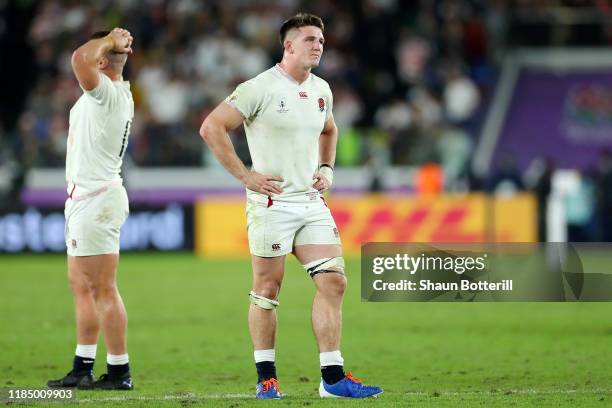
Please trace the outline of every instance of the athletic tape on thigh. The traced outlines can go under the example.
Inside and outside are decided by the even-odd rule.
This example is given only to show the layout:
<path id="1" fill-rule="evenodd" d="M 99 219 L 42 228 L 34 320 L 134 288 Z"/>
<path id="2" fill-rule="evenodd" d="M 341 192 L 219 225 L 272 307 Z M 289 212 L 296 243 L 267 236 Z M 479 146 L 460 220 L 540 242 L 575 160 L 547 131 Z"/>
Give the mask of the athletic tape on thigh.
<path id="1" fill-rule="evenodd" d="M 311 277 L 319 273 L 337 273 L 344 274 L 345 261 L 344 261 L 343 257 L 339 257 L 327 258 L 316 260 L 304 265 L 303 266 Z"/>
<path id="2" fill-rule="evenodd" d="M 255 305 L 263 309 L 270 310 L 274 309 L 279 305 L 279 301 L 272 300 L 257 294 L 253 291 L 252 290 L 249 294 L 250 302 Z"/>

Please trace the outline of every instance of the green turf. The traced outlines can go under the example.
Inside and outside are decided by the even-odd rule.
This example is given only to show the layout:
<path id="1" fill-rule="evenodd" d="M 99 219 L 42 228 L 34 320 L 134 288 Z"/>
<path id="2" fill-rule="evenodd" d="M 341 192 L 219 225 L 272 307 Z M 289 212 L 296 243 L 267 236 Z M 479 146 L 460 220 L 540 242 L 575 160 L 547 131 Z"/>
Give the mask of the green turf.
<path id="1" fill-rule="evenodd" d="M 319 382 L 318 355 L 310 328 L 309 313 L 313 290 L 312 283 L 295 261 L 290 260 L 280 300 L 277 363 L 284 399 L 273 403 L 279 406 L 434 406 L 438 407 L 471 406 L 590 406 L 603 407 L 612 405 L 612 305 L 601 303 L 564 304 L 554 303 L 361 303 L 359 293 L 359 262 L 348 262 L 349 288 L 345 301 L 342 351 L 348 369 L 367 382 L 382 386 L 386 391 L 378 400 L 356 401 L 321 401 L 316 391 Z M 129 351 L 136 390 L 128 393 L 78 392 L 78 397 L 85 406 L 218 406 L 241 407 L 270 404 L 253 400 L 255 376 L 246 322 L 250 272 L 248 261 L 203 261 L 190 254 L 147 254 L 121 256 L 119 286 L 129 313 Z M 64 256 L 0 256 L 0 387 L 42 387 L 49 378 L 61 376 L 70 369 L 74 340 L 72 301 L 65 276 Z M 102 373 L 105 350 L 100 340 L 96 373 Z"/>

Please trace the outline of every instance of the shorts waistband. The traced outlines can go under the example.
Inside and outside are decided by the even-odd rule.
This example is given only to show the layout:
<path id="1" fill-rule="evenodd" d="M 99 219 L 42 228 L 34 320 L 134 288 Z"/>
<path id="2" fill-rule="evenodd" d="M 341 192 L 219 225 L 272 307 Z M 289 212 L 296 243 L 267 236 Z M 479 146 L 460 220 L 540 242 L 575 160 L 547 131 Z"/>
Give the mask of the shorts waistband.
<path id="1" fill-rule="evenodd" d="M 112 188 L 122 185 L 121 181 L 117 180 L 106 185 L 99 189 L 83 195 L 77 197 L 73 196 L 76 189 L 76 184 L 72 184 L 72 189 L 70 190 L 69 197 L 72 200 L 76 202 L 85 200 L 96 196 Z"/>
<path id="2" fill-rule="evenodd" d="M 264 195 L 266 194 L 257 193 L 247 190 L 247 201 L 259 205 L 269 207 L 273 205 L 286 206 L 308 206 L 325 200 L 321 194 L 317 191 L 308 192 L 299 194 L 295 194 L 288 197 L 284 195 L 274 195 L 271 197 Z"/>
<path id="3" fill-rule="evenodd" d="M 250 199 L 252 198 L 247 198 L 247 202 L 249 202 L 257 206 L 266 207 L 268 208 L 273 206 L 284 207 L 304 207 L 311 206 L 317 204 L 322 204 L 327 205 L 326 201 L 323 196 L 311 201 L 303 201 L 299 202 L 287 201 L 278 201 L 273 198 L 266 198 L 266 202 Z"/>

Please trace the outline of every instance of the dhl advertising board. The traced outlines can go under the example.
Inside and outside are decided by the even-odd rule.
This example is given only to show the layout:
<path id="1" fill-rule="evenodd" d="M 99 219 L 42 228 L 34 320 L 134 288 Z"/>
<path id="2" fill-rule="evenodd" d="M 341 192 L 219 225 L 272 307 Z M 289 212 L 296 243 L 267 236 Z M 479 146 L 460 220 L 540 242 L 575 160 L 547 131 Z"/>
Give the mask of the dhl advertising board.
<path id="1" fill-rule="evenodd" d="M 368 242 L 440 242 L 459 243 L 482 242 L 537 242 L 536 201 L 532 194 L 520 194 L 505 198 L 478 193 L 464 195 L 454 194 L 431 196 L 417 196 L 371 195 L 358 197 L 348 196 L 333 196 L 328 202 L 341 236 L 345 256 L 359 256 L 361 245 Z M 248 248 L 244 197 L 234 197 L 227 198 L 205 198 L 197 201 L 195 211 L 195 246 L 198 254 L 208 257 L 225 257 L 248 256 Z"/>

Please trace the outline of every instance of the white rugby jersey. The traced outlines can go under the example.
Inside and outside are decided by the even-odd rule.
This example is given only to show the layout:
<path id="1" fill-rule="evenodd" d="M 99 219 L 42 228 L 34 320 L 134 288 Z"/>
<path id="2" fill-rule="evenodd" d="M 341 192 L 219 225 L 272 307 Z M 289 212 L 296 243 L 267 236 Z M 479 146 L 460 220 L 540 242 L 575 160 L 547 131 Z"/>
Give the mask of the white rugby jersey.
<path id="1" fill-rule="evenodd" d="M 313 177 L 318 168 L 319 154 L 319 137 L 326 121 L 331 115 L 333 103 L 332 93 L 326 81 L 312 74 L 300 84 L 278 65 L 251 79 L 241 84 L 224 100 L 243 115 L 246 135 L 254 170 L 258 173 L 281 176 L 284 180 L 280 185 L 284 192 L 272 197 L 275 201 L 309 201 L 318 198 L 319 194 L 312 186 L 314 182 Z M 267 196 L 247 189 L 247 197 L 260 201 L 267 200 Z"/>
<path id="2" fill-rule="evenodd" d="M 112 183 L 122 182 L 120 171 L 123 157 L 127 148 L 130 129 L 134 114 L 134 104 L 128 81 L 112 81 L 107 75 L 100 73 L 100 80 L 97 87 L 89 91 L 84 90 L 84 94 L 80 97 L 70 111 L 66 166 L 67 193 L 73 198 L 82 197 L 105 187 Z"/>

